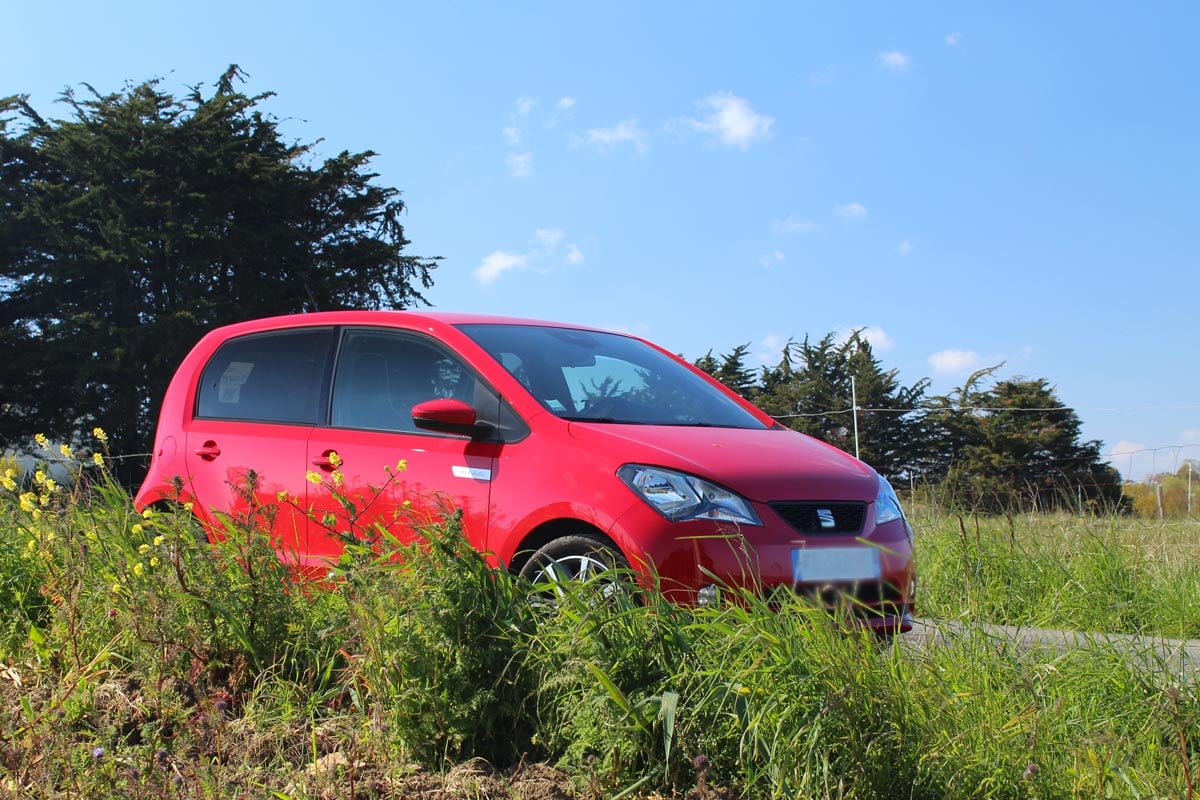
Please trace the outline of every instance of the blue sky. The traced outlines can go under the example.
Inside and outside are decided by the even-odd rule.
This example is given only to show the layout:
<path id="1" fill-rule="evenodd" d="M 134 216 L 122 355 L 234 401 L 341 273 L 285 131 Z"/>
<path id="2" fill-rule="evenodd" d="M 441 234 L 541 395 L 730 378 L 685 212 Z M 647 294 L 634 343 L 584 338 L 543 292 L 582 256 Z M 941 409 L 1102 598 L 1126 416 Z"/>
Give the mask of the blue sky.
<path id="1" fill-rule="evenodd" d="M 975 369 L 1004 362 L 999 377 L 1046 377 L 1122 471 L 1136 478 L 1200 457 L 1200 379 L 1195 360 L 1200 204 L 1200 67 L 1194 44 L 1200 9 L 1195 3 L 561 3 L 207 2 L 6 3 L 0 95 L 23 93 L 46 115 L 67 113 L 53 102 L 63 88 L 87 82 L 106 93 L 154 76 L 179 95 L 198 82 L 210 87 L 230 62 L 250 75 L 244 91 L 277 93 L 267 105 L 292 139 L 320 142 L 319 154 L 373 149 L 380 182 L 403 190 L 410 253 L 444 257 L 428 297 L 437 308 L 565 320 L 636 332 L 690 358 L 748 343 L 758 363 L 775 363 L 786 340 L 866 327 L 879 358 L 907 384 L 929 376 L 934 394 L 951 391 Z"/>

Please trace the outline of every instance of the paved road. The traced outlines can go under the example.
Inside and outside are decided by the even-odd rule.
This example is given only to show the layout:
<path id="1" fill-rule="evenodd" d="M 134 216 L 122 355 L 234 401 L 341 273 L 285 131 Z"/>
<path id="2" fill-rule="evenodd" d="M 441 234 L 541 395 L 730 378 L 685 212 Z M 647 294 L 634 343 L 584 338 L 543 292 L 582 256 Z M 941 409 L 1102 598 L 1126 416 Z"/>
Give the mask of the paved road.
<path id="1" fill-rule="evenodd" d="M 1154 670 L 1180 674 L 1185 677 L 1200 678 L 1200 640 L 1182 640 L 1159 637 L 1100 633 L 1091 633 L 981 624 L 968 624 L 950 621 L 919 620 L 914 623 L 913 630 L 902 637 L 905 645 L 924 646 L 949 641 L 974 631 L 979 631 L 1001 643 L 1014 643 L 1029 649 L 1045 648 L 1059 652 L 1097 646 L 1113 646 L 1126 652 L 1132 660 L 1139 661 Z"/>

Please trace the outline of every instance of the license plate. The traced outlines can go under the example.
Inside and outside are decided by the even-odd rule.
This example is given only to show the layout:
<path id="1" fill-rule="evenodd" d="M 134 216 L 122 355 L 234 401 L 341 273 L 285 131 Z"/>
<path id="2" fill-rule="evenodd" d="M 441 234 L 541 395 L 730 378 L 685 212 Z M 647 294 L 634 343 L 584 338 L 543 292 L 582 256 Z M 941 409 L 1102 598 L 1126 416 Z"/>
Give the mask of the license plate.
<path id="1" fill-rule="evenodd" d="M 879 579 L 881 575 L 880 555 L 876 548 L 865 547 L 833 547 L 793 550 L 792 557 L 794 580 L 799 583 L 828 582 L 847 582 Z"/>

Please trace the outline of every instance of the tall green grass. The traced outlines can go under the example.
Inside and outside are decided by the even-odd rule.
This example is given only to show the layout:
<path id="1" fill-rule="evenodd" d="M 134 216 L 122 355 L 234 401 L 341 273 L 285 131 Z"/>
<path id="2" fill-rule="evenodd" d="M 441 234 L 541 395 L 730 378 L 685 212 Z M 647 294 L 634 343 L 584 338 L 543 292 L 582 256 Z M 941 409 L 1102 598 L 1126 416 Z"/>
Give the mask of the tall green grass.
<path id="1" fill-rule="evenodd" d="M 724 604 L 702 609 L 680 608 L 610 572 L 603 582 L 569 586 L 552 603 L 506 572 L 497 572 L 461 538 L 453 515 L 425 526 L 419 544 L 403 546 L 378 529 L 358 530 L 335 579 L 316 586 L 289 581 L 256 519 L 230 520 L 223 541 L 210 545 L 185 513 L 141 516 L 102 470 L 75 466 L 70 489 L 40 481 L 0 496 L 0 797 L 399 797 L 418 766 L 434 773 L 476 757 L 505 769 L 546 760 L 569 773 L 581 797 L 676 795 L 764 798 L 1193 797 L 1200 765 L 1200 685 L 1196 674 L 1104 642 L 1056 652 L 999 640 L 972 621 L 1193 635 L 1195 567 L 1175 553 L 1193 546 L 1190 535 L 1116 520 L 931 518 L 917 521 L 922 611 L 966 621 L 963 631 L 929 647 L 900 637 L 883 642 L 820 607 L 728 590 Z M 474 783 L 456 796 L 484 796 Z"/>
<path id="2" fill-rule="evenodd" d="M 1008 517 L 928 516 L 916 520 L 919 576 L 918 612 L 925 616 L 1027 626 L 1200 639 L 1200 522 L 1152 522 L 1132 517 L 1081 517 L 1062 515 L 1024 515 Z"/>

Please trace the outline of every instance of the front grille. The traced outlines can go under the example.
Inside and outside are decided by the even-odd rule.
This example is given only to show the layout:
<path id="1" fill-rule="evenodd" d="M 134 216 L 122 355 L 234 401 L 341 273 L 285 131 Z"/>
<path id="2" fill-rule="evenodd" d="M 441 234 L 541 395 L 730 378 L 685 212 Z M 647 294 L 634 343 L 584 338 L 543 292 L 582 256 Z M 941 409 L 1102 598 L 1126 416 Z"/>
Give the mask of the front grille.
<path id="1" fill-rule="evenodd" d="M 833 503 L 780 501 L 768 503 L 770 507 L 777 513 L 797 532 L 804 534 L 856 535 L 862 530 L 867 504 L 860 502 L 837 502 Z M 831 516 L 833 521 L 832 527 L 827 526 Z M 821 525 L 823 517 L 826 521 L 826 526 Z"/>

